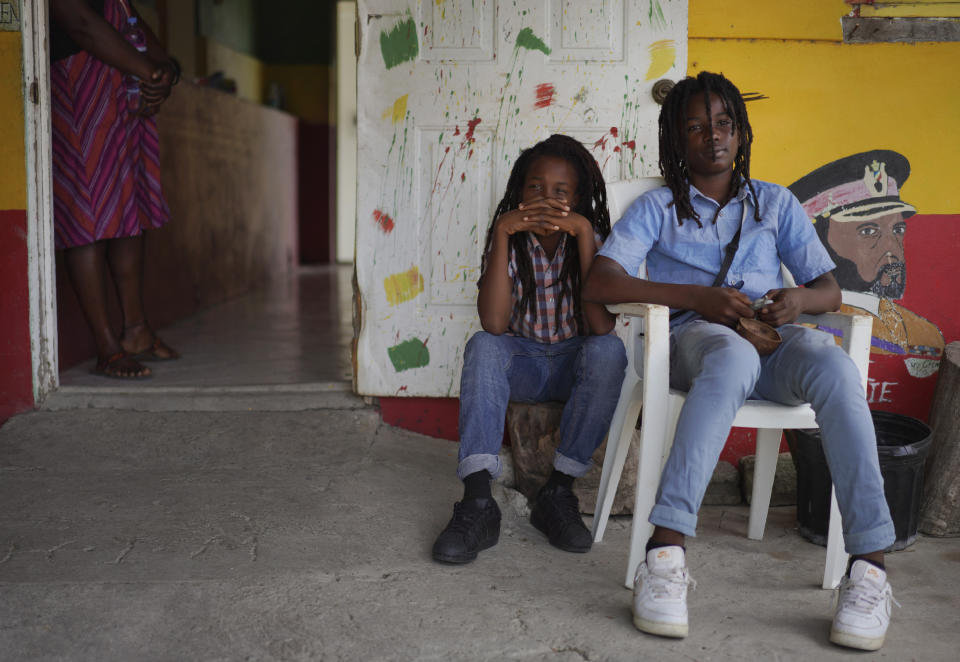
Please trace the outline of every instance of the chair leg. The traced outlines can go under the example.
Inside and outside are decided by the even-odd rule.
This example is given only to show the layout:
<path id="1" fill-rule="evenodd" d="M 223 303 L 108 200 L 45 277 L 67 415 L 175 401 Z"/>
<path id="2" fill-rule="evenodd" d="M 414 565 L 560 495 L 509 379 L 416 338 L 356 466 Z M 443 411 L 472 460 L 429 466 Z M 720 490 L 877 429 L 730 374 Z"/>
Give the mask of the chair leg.
<path id="1" fill-rule="evenodd" d="M 753 482 L 748 529 L 748 538 L 755 540 L 762 540 L 770 503 L 774 481 L 782 433 L 782 429 L 757 429 L 757 436 Z"/>
<path id="2" fill-rule="evenodd" d="M 640 399 L 639 382 L 635 380 L 632 385 L 624 383 L 619 401 L 613 416 L 609 430 L 594 515 L 592 530 L 594 542 L 601 542 L 603 537 L 615 497 L 642 404 Z"/>
<path id="3" fill-rule="evenodd" d="M 671 444 L 676 425 L 676 418 L 665 412 L 661 415 L 656 415 L 648 408 L 641 427 L 641 435 L 638 456 L 638 465 L 633 514 L 630 546 L 625 584 L 626 588 L 632 588 L 636 568 L 644 558 L 646 541 L 651 537 L 654 528 L 648 519 L 655 502 L 664 458 Z"/>
<path id="4" fill-rule="evenodd" d="M 831 502 L 824 576 L 822 585 L 824 589 L 832 589 L 839 585 L 841 579 L 845 573 L 848 557 L 845 551 L 843 538 L 842 521 L 833 486 L 831 486 Z"/>

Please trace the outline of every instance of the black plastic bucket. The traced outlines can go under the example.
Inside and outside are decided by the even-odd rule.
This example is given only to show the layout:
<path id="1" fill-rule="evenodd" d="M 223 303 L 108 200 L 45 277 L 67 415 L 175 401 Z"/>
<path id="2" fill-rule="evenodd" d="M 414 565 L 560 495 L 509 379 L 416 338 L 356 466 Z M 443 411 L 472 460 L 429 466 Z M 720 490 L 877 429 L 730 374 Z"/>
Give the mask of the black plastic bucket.
<path id="1" fill-rule="evenodd" d="M 884 483 L 884 491 L 896 532 L 896 541 L 887 551 L 901 550 L 915 543 L 923 488 L 924 465 L 931 442 L 931 430 L 927 424 L 907 416 L 874 410 L 872 414 L 876 433 L 880 468 Z M 819 430 L 787 430 L 788 441 L 797 468 L 797 516 L 800 533 L 808 540 L 822 546 L 826 545 L 829 520 L 831 477 L 822 448 Z"/>

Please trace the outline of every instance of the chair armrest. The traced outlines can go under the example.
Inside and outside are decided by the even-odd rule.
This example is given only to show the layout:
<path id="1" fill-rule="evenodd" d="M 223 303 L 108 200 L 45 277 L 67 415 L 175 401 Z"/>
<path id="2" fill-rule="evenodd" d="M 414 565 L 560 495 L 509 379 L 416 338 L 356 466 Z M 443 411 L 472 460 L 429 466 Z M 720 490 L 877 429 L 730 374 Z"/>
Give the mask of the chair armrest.
<path id="1" fill-rule="evenodd" d="M 847 330 L 851 328 L 856 324 L 872 323 L 872 318 L 867 315 L 832 312 L 828 312 L 814 315 L 810 314 L 801 314 L 797 322 L 814 324 L 833 329 Z"/>
<path id="2" fill-rule="evenodd" d="M 607 310 L 613 314 L 621 314 L 629 316 L 646 317 L 651 314 L 660 313 L 660 309 L 663 311 L 668 311 L 667 307 L 659 304 L 637 303 L 623 303 L 619 304 L 610 304 L 606 305 Z"/>
<path id="3" fill-rule="evenodd" d="M 873 319 L 870 315 L 838 313 L 824 313 L 816 315 L 801 315 L 797 321 L 801 323 L 807 323 L 817 325 L 832 333 L 840 332 L 841 345 L 855 363 L 860 371 L 864 390 L 866 392 Z"/>

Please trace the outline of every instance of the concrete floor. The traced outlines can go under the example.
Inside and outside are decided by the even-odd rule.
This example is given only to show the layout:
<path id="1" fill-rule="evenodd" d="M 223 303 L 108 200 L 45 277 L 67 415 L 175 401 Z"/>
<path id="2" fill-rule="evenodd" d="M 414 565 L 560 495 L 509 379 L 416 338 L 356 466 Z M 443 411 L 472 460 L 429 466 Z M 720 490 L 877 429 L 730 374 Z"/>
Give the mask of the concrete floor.
<path id="1" fill-rule="evenodd" d="M 690 570 L 699 585 L 690 597 L 691 635 L 680 642 L 637 633 L 630 620 L 630 592 L 623 587 L 630 518 L 614 518 L 603 542 L 583 556 L 556 551 L 525 519 L 522 498 L 505 486 L 496 487 L 505 514 L 500 544 L 466 567 L 441 566 L 430 560 L 430 547 L 462 489 L 454 476 L 457 445 L 383 425 L 375 409 L 342 389 L 343 382 L 253 384 L 236 371 L 232 383 L 160 385 L 160 370 L 147 395 L 121 395 L 134 387 L 82 387 L 53 408 L 14 417 L 0 429 L 0 659 L 5 660 L 745 660 L 955 660 L 960 646 L 960 539 L 921 538 L 913 547 L 887 556 L 897 607 L 885 647 L 877 653 L 854 653 L 827 643 L 832 593 L 818 588 L 825 551 L 798 536 L 793 507 L 772 509 L 764 542 L 746 539 L 747 507 L 709 507 L 702 510 L 698 537 L 688 544 Z M 262 335 L 229 353 L 229 367 L 193 353 L 190 334 L 163 333 L 186 353 L 183 362 L 158 365 L 186 372 L 192 360 L 206 367 L 197 374 L 222 383 L 237 363 L 262 354 Z M 261 319 L 252 302 L 235 302 L 224 309 L 239 310 L 247 321 Z M 238 333 L 241 326 L 228 317 L 184 324 L 210 325 Z M 297 375 L 318 374 L 327 368 L 299 363 Z M 262 307 L 276 305 L 276 297 L 260 297 Z M 294 323 L 274 320 L 274 329 Z"/>

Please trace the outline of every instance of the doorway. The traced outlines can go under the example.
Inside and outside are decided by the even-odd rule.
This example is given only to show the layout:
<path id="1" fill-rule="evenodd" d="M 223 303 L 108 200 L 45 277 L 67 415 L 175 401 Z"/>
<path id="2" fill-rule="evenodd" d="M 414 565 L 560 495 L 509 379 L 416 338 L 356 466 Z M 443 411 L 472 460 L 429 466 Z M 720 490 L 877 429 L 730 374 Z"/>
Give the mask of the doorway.
<path id="1" fill-rule="evenodd" d="M 49 147 L 49 87 L 46 48 L 46 2 L 25 11 L 24 48 L 35 56 L 24 64 L 28 82 L 34 75 L 41 102 L 27 120 L 35 130 L 28 143 L 37 147 L 30 159 L 30 181 L 36 183 L 28 213 L 31 239 L 31 324 L 34 349 L 33 365 L 36 402 L 41 403 L 48 394 L 69 395 L 71 391 L 112 392 L 122 389 L 151 388 L 246 388 L 256 385 L 351 383 L 352 293 L 352 250 L 346 255 L 349 262 L 300 267 L 289 243 L 278 243 L 278 252 L 287 251 L 266 265 L 251 264 L 250 254 L 272 238 L 250 232 L 241 250 L 227 251 L 227 264 L 217 272 L 218 279 L 202 279 L 210 292 L 189 291 L 185 299 L 208 302 L 218 297 L 221 301 L 186 316 L 168 313 L 178 319 L 170 323 L 149 313 L 161 337 L 184 354 L 183 360 L 151 364 L 154 375 L 143 382 L 105 379 L 90 373 L 91 359 L 70 367 L 61 363 L 62 351 L 58 352 L 57 297 L 72 297 L 71 284 L 64 278 L 57 284 L 55 255 L 52 244 Z M 282 129 L 279 142 L 274 135 L 233 137 L 235 151 L 249 150 L 257 139 L 286 150 L 290 145 Z M 157 280 L 172 287 L 183 280 L 188 264 L 178 274 L 175 268 L 166 268 Z M 277 200 L 268 200 L 257 210 L 240 201 L 238 213 L 267 216 Z M 150 244 L 171 243 L 163 234 L 166 229 L 148 235 L 147 269 L 150 270 Z M 257 285 L 230 283 L 230 266 L 246 269 L 242 276 Z M 210 244 L 221 245 L 235 228 L 224 222 L 221 235 L 212 237 Z M 196 247 L 205 237 L 189 236 L 183 246 Z M 290 266 L 278 276 L 270 267 L 278 263 Z M 147 7 L 179 4 L 172 2 L 146 2 Z M 351 26 L 349 46 L 350 58 L 355 58 Z M 190 186 L 185 182 L 173 182 L 171 186 Z M 72 322 L 83 324 L 82 316 Z M 205 133 L 203 126 L 193 132 Z"/>

